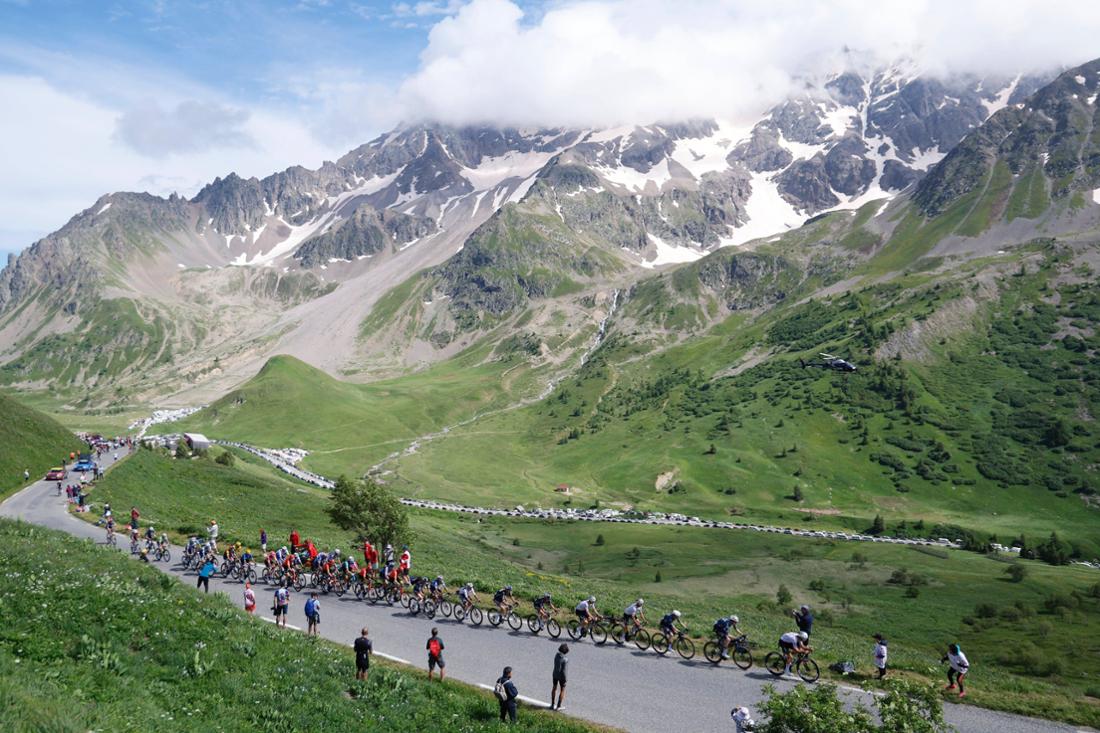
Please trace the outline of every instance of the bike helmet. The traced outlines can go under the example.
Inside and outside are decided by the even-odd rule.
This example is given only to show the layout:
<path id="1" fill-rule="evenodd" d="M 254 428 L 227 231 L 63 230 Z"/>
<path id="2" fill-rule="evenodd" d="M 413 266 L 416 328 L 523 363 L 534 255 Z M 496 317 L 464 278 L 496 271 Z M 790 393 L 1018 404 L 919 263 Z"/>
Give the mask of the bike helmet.
<path id="1" fill-rule="evenodd" d="M 469 590 L 473 590 L 474 588 L 473 584 L 471 583 L 467 583 L 465 587 Z"/>
<path id="2" fill-rule="evenodd" d="M 594 603 L 597 601 L 596 600 L 595 596 L 590 596 L 587 600 L 588 603 Z"/>
<path id="3" fill-rule="evenodd" d="M 809 637 L 807 633 L 803 631 L 804 632 L 799 632 L 799 639 L 804 642 L 808 640 Z"/>
<path id="4" fill-rule="evenodd" d="M 504 589 L 505 591 L 510 592 L 512 591 L 512 587 L 511 585 L 507 585 Z"/>
<path id="5" fill-rule="evenodd" d="M 636 605 L 640 605 L 638 606 L 644 605 L 644 600 L 640 598 L 636 600 Z"/>
<path id="6" fill-rule="evenodd" d="M 338 549 L 337 549 L 333 551 L 334 556 L 339 556 L 341 553 L 342 552 Z"/>
<path id="7" fill-rule="evenodd" d="M 672 610 L 672 615 L 677 618 L 680 618 L 682 615 L 680 611 L 678 610 Z"/>
<path id="8" fill-rule="evenodd" d="M 803 613 L 807 613 L 810 609 L 808 605 L 802 605 L 799 610 Z"/>
<path id="9" fill-rule="evenodd" d="M 736 625 L 739 624 L 739 617 L 736 615 L 732 615 L 728 618 L 730 622 Z"/>

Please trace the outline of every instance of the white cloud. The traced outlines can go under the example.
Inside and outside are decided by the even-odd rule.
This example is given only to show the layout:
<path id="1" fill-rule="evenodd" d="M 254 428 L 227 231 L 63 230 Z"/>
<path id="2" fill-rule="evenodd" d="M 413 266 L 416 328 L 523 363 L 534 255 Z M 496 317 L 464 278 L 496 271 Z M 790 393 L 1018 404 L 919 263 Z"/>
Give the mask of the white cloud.
<path id="1" fill-rule="evenodd" d="M 1074 0 L 1049 0 L 1040 6 L 1028 0 L 887 0 L 870 5 L 864 0 L 839 0 L 813 3 L 802 0 L 742 0 L 725 2 L 634 0 L 567 2 L 551 8 L 532 22 L 516 4 L 507 0 L 473 0 L 452 17 L 441 19 L 432 30 L 418 70 L 401 85 L 399 99 L 406 115 L 455 122 L 590 124 L 650 121 L 703 116 L 750 117 L 782 96 L 801 74 L 843 65 L 842 48 L 857 49 L 861 59 L 891 60 L 907 54 L 922 68 L 941 75 L 955 71 L 1010 72 L 1081 63 L 1095 55 L 1100 16 L 1092 5 Z"/>
<path id="2" fill-rule="evenodd" d="M 8 110 L 19 110 L 18 114 L 0 115 L 0 160 L 4 161 L 0 183 L 0 249 L 17 250 L 31 243 L 32 236 L 55 230 L 76 213 L 92 205 L 99 196 L 114 191 L 148 191 L 162 196 L 175 191 L 187 196 L 204 183 L 233 170 L 244 177 L 265 175 L 294 164 L 315 166 L 343 151 L 323 144 L 295 117 L 275 110 L 252 109 L 237 130 L 253 144 L 209 149 L 169 150 L 154 161 L 121 141 L 116 133 L 116 122 L 127 115 L 124 107 L 57 88 L 39 76 L 0 74 L 0 96 Z M 115 77 L 112 82 L 125 85 L 128 79 Z"/>
<path id="3" fill-rule="evenodd" d="M 152 157 L 163 157 L 170 154 L 199 152 L 221 148 L 255 148 L 255 141 L 243 129 L 249 115 L 248 111 L 215 103 L 196 100 L 185 100 L 174 107 L 166 108 L 155 101 L 148 101 L 127 110 L 118 118 L 115 133 L 116 139 L 142 154 Z"/>

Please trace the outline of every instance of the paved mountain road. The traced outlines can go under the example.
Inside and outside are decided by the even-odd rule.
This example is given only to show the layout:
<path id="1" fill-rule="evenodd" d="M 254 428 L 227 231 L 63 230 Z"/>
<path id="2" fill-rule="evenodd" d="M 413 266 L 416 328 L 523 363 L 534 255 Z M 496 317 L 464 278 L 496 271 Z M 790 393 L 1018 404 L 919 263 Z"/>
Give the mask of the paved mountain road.
<path id="1" fill-rule="evenodd" d="M 729 710 L 736 705 L 754 707 L 762 697 L 762 686 L 776 681 L 759 665 L 744 673 L 728 663 L 716 668 L 697 657 L 692 663 L 610 644 L 600 648 L 587 641 L 570 643 L 570 681 L 564 706 L 567 714 L 641 733 L 731 731 Z M 448 676 L 482 686 L 491 685 L 506 664 L 514 668 L 514 680 L 529 704 L 547 704 L 550 695 L 552 660 L 559 641 L 488 626 L 474 627 L 438 617 L 435 621 L 410 616 L 402 607 L 373 606 L 350 597 L 321 596 L 321 633 L 326 637 L 349 645 L 365 624 L 380 654 L 427 669 L 425 645 L 432 626 L 438 626 L 444 642 Z M 20 519 L 103 543 L 103 530 L 68 514 L 64 497 L 57 497 L 55 487 L 41 480 L 0 504 L 0 515 Z M 1047 721 L 994 712 L 971 706 L 947 705 L 946 718 L 962 733 L 1071 733 L 1083 729 Z M 242 583 L 214 578 L 211 591 L 226 592 L 236 604 L 243 606 Z M 292 594 L 289 625 L 305 627 L 303 607 L 309 592 Z M 173 548 L 173 564 L 153 564 L 193 585 L 195 575 L 175 567 L 182 550 Z M 258 612 L 270 620 L 271 588 L 258 584 Z M 870 700 L 869 693 L 852 689 L 847 692 L 853 699 Z M 797 682 L 782 680 L 775 684 L 783 691 Z M 117 515 L 122 518 L 129 507 L 118 507 Z M 120 546 L 129 544 L 120 536 Z"/>

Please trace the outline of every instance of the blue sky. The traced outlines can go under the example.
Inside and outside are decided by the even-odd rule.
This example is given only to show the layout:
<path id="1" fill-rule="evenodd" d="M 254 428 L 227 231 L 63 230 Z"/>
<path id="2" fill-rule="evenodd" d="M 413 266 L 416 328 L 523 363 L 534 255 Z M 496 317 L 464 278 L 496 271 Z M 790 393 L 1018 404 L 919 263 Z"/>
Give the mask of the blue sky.
<path id="1" fill-rule="evenodd" d="M 877 62 L 909 56 L 930 73 L 1002 73 L 1079 64 L 1097 54 L 1100 14 L 1081 0 L 875 0 L 830 0 L 136 0 L 112 2 L 66 0 L 0 0 L 0 253 L 20 250 L 112 191 L 133 190 L 191 195 L 217 175 L 262 176 L 294 164 L 316 167 L 400 123 L 428 119 L 450 123 L 597 126 L 710 116 L 745 123 L 796 88 L 800 74 L 823 69 L 847 45 Z"/>

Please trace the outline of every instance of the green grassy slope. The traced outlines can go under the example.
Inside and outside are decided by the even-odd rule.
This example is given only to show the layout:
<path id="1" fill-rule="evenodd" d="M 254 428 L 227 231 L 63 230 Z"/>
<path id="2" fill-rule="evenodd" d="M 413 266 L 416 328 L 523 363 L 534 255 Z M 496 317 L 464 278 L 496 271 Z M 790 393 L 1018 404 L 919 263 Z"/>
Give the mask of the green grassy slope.
<path id="1" fill-rule="evenodd" d="M 513 401 L 531 386 L 526 361 L 516 353 L 494 356 L 490 346 L 469 351 L 435 367 L 403 378 L 358 384 L 339 381 L 293 357 L 274 356 L 253 379 L 179 425 L 181 430 L 199 430 L 210 436 L 248 441 L 266 447 L 302 447 L 315 451 L 305 462 L 309 468 L 332 475 L 359 473 L 419 435 L 450 425 L 481 411 Z"/>
<path id="2" fill-rule="evenodd" d="M 460 721 L 454 730 L 497 730 L 495 704 L 489 696 L 459 684 L 428 684 L 418 672 L 377 664 L 367 684 L 354 681 L 350 648 L 284 631 L 249 617 L 220 595 L 201 595 L 158 571 L 66 535 L 1 520 L 0 539 L 8 552 L 0 598 L 5 608 L 5 625 L 0 637 L 0 721 L 5 731 L 146 731 L 152 728 L 169 731 L 418 731 L 439 727 L 439 720 Z M 590 728 L 541 713 L 525 712 L 520 729 L 535 731 L 582 731 Z M 37 561 L 43 555 L 52 559 L 47 566 Z"/>
<path id="3" fill-rule="evenodd" d="M 895 669 L 914 676 L 926 676 L 943 644 L 958 639 L 975 662 L 973 699 L 979 704 L 1093 724 L 1100 721 L 1100 707 L 1083 693 L 1100 694 L 1093 683 L 1100 670 L 1100 657 L 1086 649 L 1069 661 L 1062 654 L 1070 635 L 1087 645 L 1100 629 L 1100 589 L 1095 571 L 1023 562 L 1028 576 L 1020 583 L 1007 582 L 1006 562 L 966 552 L 822 541 L 755 533 L 605 524 L 554 523 L 459 517 L 433 511 L 412 514 L 414 564 L 419 572 L 444 574 L 450 584 L 470 580 L 484 591 L 512 583 L 523 600 L 547 589 L 563 607 L 595 590 L 604 609 L 616 609 L 642 594 L 653 614 L 680 607 L 691 630 L 704 635 L 715 617 L 737 611 L 755 643 L 765 647 L 791 623 L 774 599 L 781 584 L 793 593 L 793 603 L 811 602 L 818 611 L 820 630 L 815 637 L 820 660 L 854 659 L 865 672 L 869 634 L 879 629 L 889 636 Z M 136 506 L 160 528 L 187 533 L 216 516 L 226 538 L 255 544 L 260 525 L 278 542 L 293 528 L 327 546 L 352 550 L 345 533 L 332 526 L 324 512 L 325 492 L 294 484 L 257 465 L 223 467 L 210 460 L 174 461 L 149 451 L 141 451 L 111 472 L 93 492 L 93 501 Z"/>
<path id="4" fill-rule="evenodd" d="M 397 487 L 401 493 L 501 504 L 563 502 L 552 487 L 565 482 L 581 489 L 574 503 L 586 506 L 597 500 L 649 510 L 677 510 L 715 517 L 730 513 L 797 524 L 811 521 L 864 531 L 876 513 L 892 521 L 950 524 L 1011 539 L 1022 532 L 1034 539 L 1055 530 L 1074 539 L 1083 557 L 1100 556 L 1100 532 L 1094 500 L 1098 485 L 1092 467 L 1100 458 L 1090 406 L 1100 402 L 1095 360 L 1087 355 L 1100 341 L 1091 325 L 1100 319 L 1100 302 L 1085 285 L 1066 281 L 1076 268 L 1066 255 L 1053 250 L 1033 254 L 1031 274 L 1008 274 L 1018 261 L 1008 256 L 997 271 L 985 273 L 997 289 L 996 297 L 972 296 L 979 264 L 952 279 L 934 279 L 921 273 L 828 300 L 781 307 L 750 324 L 740 321 L 650 358 L 638 359 L 638 344 L 628 337 L 614 339 L 574 378 L 562 384 L 545 402 L 475 422 L 399 461 Z M 796 356 L 810 359 L 820 350 L 850 356 L 861 365 L 857 375 L 840 375 L 798 368 Z M 737 374 L 728 374 L 746 355 L 771 349 L 778 352 Z M 908 358 L 899 361 L 875 352 L 903 347 Z M 797 486 L 804 501 L 791 500 Z M 660 475 L 671 479 L 658 490 Z"/>
<path id="5" fill-rule="evenodd" d="M 25 469 L 30 471 L 32 481 L 40 480 L 49 468 L 58 465 L 61 458 L 80 448 L 81 444 L 71 432 L 49 417 L 20 403 L 8 396 L 0 394 L 0 467 L 0 499 L 24 484 L 23 473 Z"/>

